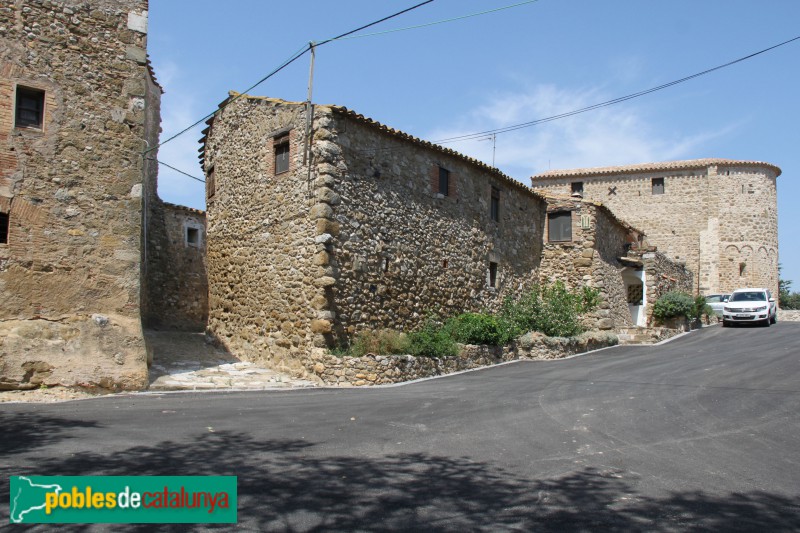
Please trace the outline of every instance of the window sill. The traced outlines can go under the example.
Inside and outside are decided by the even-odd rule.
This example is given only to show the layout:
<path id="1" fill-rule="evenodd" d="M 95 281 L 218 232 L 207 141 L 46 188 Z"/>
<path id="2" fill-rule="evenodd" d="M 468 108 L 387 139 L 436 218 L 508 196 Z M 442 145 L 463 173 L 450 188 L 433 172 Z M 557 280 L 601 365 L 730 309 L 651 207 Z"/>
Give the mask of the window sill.
<path id="1" fill-rule="evenodd" d="M 21 133 L 32 134 L 44 134 L 44 128 L 28 127 L 14 126 L 14 131 Z"/>

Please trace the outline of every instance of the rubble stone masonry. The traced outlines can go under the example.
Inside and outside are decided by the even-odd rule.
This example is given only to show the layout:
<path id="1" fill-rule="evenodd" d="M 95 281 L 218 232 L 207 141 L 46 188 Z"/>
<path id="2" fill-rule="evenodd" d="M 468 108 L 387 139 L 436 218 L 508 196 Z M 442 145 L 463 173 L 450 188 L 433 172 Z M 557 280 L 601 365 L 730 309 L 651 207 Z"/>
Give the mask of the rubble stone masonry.
<path id="1" fill-rule="evenodd" d="M 445 316 L 468 310 L 477 311 L 496 308 L 504 296 L 534 283 L 541 255 L 545 208 L 543 200 L 523 185 L 481 163 L 402 134 L 340 107 L 316 106 L 308 151 L 306 155 L 306 105 L 264 98 L 233 96 L 236 100 L 223 108 L 212 121 L 205 140 L 204 165 L 209 186 L 208 227 L 209 330 L 238 355 L 271 361 L 273 365 L 301 372 L 309 370 L 308 348 L 345 344 L 359 330 L 388 327 L 408 331 L 421 323 L 429 312 Z M 289 169 L 277 168 L 288 142 Z"/>
<path id="2" fill-rule="evenodd" d="M 146 0 L 10 0 L 0 5 L 0 213 L 9 221 L 8 233 L 0 238 L 0 388 L 31 388 L 47 384 L 136 390 L 147 385 L 146 353 L 140 321 L 140 279 L 143 171 L 143 138 L 154 133 L 145 131 L 146 99 L 150 77 L 146 61 Z"/>

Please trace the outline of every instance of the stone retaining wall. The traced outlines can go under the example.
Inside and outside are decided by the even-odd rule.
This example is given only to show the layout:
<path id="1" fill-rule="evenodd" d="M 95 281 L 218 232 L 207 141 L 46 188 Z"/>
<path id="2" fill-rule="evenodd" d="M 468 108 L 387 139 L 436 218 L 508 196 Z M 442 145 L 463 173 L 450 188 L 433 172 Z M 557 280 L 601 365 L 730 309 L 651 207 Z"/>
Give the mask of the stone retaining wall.
<path id="1" fill-rule="evenodd" d="M 778 309 L 778 321 L 789 321 L 800 322 L 800 310 L 788 310 Z"/>
<path id="2" fill-rule="evenodd" d="M 525 359 L 551 360 L 618 344 L 617 336 L 596 332 L 590 332 L 573 338 L 544 337 L 538 334 L 528 334 L 519 338 L 517 342 L 505 347 L 465 345 L 458 356 L 448 357 L 416 357 L 409 355 L 376 355 L 370 354 L 360 357 L 335 356 L 322 349 L 315 349 L 306 364 L 309 374 L 325 384 L 346 387 L 397 383 L 493 365 L 503 362 Z"/>

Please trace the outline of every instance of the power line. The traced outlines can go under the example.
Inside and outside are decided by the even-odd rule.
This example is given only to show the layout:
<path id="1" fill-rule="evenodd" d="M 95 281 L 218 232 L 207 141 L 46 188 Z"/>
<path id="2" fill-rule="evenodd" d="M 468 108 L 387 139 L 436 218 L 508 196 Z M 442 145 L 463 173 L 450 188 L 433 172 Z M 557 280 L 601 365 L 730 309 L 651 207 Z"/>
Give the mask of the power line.
<path id="1" fill-rule="evenodd" d="M 741 62 L 795 41 L 800 40 L 800 35 L 793 38 L 751 54 L 689 76 L 648 89 L 575 110 L 539 119 L 500 128 L 489 130 L 433 141 L 436 144 L 444 144 L 452 142 L 477 139 L 478 138 L 517 130 L 575 115 L 626 101 L 670 87 Z"/>
<path id="2" fill-rule="evenodd" d="M 168 164 L 162 161 L 155 159 L 149 158 L 149 160 L 154 161 L 176 172 L 199 182 L 205 183 L 205 179 L 198 178 L 186 172 Z"/>
<path id="3" fill-rule="evenodd" d="M 345 37 L 362 30 L 411 11 L 434 1 L 435 0 L 425 0 L 425 1 L 380 19 L 317 44 L 311 43 L 305 45 L 272 71 L 254 84 L 238 94 L 234 97 L 220 105 L 218 109 L 204 116 L 189 126 L 153 147 L 149 148 L 143 152 L 146 154 L 184 134 L 211 117 L 219 110 L 229 105 L 260 85 L 264 82 L 290 65 L 307 53 L 314 46 L 320 46 Z"/>
<path id="4" fill-rule="evenodd" d="M 378 32 L 366 34 L 349 36 L 348 37 L 342 36 L 335 38 L 341 40 L 377 36 L 404 31 L 422 28 L 465 19 L 492 13 L 536 2 L 540 0 L 528 0 L 518 3 L 493 9 L 441 20 L 433 22 Z"/>
<path id="5" fill-rule="evenodd" d="M 406 9 L 355 29 L 340 35 L 336 37 L 327 39 L 317 44 L 317 46 L 320 46 L 336 40 L 341 40 L 357 32 L 391 19 L 416 9 L 422 6 L 432 2 L 435 0 L 427 0 Z"/>
<path id="6" fill-rule="evenodd" d="M 292 55 L 289 59 L 285 60 L 280 66 L 276 68 L 253 85 L 236 96 L 219 106 L 218 110 L 216 110 L 204 116 L 189 126 L 172 136 L 149 149 L 145 150 L 145 154 L 158 148 L 184 134 L 211 117 L 219 110 L 230 104 L 242 96 L 285 68 L 304 55 L 311 48 L 310 44 L 304 46 L 301 50 Z"/>

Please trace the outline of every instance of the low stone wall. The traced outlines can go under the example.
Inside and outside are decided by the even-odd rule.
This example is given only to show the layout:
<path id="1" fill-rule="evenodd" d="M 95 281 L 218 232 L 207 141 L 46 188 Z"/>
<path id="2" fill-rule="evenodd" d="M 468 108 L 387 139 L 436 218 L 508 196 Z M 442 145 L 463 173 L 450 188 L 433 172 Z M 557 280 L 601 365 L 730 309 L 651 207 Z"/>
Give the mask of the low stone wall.
<path id="1" fill-rule="evenodd" d="M 800 310 L 790 310 L 778 309 L 778 321 L 785 321 L 800 322 Z"/>
<path id="2" fill-rule="evenodd" d="M 325 384 L 346 387 L 397 383 L 497 364 L 502 362 L 524 359 L 556 359 L 605 347 L 617 345 L 617 336 L 605 333 L 590 332 L 573 338 L 546 337 L 536 334 L 528 334 L 519 338 L 514 344 L 504 347 L 465 345 L 458 356 L 437 358 L 406 355 L 390 355 L 386 356 L 369 354 L 361 357 L 334 356 L 323 349 L 314 349 L 307 367 L 309 374 Z"/>

